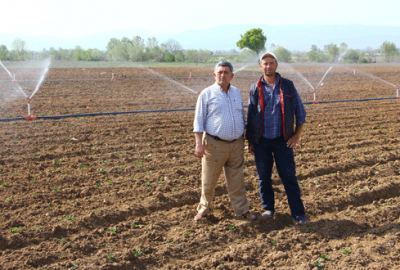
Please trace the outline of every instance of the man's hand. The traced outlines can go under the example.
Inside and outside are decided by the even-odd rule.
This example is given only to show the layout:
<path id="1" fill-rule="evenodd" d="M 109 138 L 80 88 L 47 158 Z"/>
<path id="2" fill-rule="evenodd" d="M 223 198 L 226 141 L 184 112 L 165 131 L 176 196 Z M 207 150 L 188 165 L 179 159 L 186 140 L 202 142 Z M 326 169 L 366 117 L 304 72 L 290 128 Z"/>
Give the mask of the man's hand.
<path id="1" fill-rule="evenodd" d="M 294 134 L 287 142 L 287 146 L 291 148 L 295 148 L 296 144 L 300 141 L 300 135 L 298 134 Z"/>
<path id="2" fill-rule="evenodd" d="M 295 148 L 296 144 L 300 141 L 301 133 L 303 125 L 303 124 L 296 126 L 295 132 L 293 136 L 287 141 L 287 146 L 291 148 Z"/>
<path id="3" fill-rule="evenodd" d="M 195 135 L 195 139 L 196 143 L 195 152 L 196 157 L 201 158 L 206 155 L 205 153 L 205 149 L 202 140 L 203 133 L 202 132 L 197 133 L 196 131 Z"/>
<path id="4" fill-rule="evenodd" d="M 206 155 L 204 147 L 202 144 L 196 144 L 195 153 L 195 155 L 199 158 L 201 158 Z"/>
<path id="5" fill-rule="evenodd" d="M 248 141 L 248 149 L 251 154 L 254 154 L 254 146 L 252 142 Z"/>

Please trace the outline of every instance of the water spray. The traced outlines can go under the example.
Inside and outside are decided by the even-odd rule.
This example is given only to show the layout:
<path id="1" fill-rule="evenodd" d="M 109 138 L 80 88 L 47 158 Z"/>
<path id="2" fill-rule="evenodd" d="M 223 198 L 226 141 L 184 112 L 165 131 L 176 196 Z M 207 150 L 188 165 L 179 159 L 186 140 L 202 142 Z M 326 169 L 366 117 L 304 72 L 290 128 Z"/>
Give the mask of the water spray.
<path id="1" fill-rule="evenodd" d="M 313 104 L 318 103 L 318 101 L 316 99 L 316 89 L 321 85 L 323 85 L 323 81 L 324 79 L 332 68 L 334 67 L 332 65 L 326 72 L 316 87 L 313 87 L 311 83 L 299 72 L 289 65 L 289 67 L 293 70 L 313 89 L 313 93 L 314 99 Z M 308 75 L 309 77 L 310 75 L 310 69 Z"/>
<path id="2" fill-rule="evenodd" d="M 233 72 L 235 74 L 240 71 L 244 69 L 249 66 L 251 65 L 246 65 Z"/>
<path id="3" fill-rule="evenodd" d="M 199 93 L 190 88 L 170 78 L 166 77 L 159 73 L 155 71 L 150 68 L 147 69 L 147 70 L 152 73 L 164 79 L 180 86 L 196 94 L 197 94 Z"/>
<path id="4" fill-rule="evenodd" d="M 45 62 L 45 67 L 33 92 L 29 97 L 24 93 L 20 87 L 19 88 L 24 94 L 27 98 L 28 104 L 27 103 L 28 109 L 28 116 L 24 117 L 26 121 L 27 120 L 36 120 L 37 118 L 36 116 L 32 115 L 31 116 L 30 105 L 30 101 L 39 89 L 44 80 L 47 73 L 48 72 L 51 61 L 52 60 L 48 59 Z"/>
<path id="5" fill-rule="evenodd" d="M 7 68 L 3 65 L 1 61 L 0 60 L 0 64 L 6 71 L 11 78 L 12 80 L 13 78 L 13 77 Z"/>
<path id="6" fill-rule="evenodd" d="M 394 87 L 398 88 L 397 86 L 379 77 L 377 77 L 372 74 L 362 71 L 358 70 L 358 72 L 359 74 L 368 76 L 372 78 L 373 79 L 375 79 L 390 85 Z M 354 69 L 354 75 L 356 71 Z"/>
<path id="7" fill-rule="evenodd" d="M 316 87 L 315 86 L 314 92 L 316 88 L 317 89 L 319 86 L 320 85 L 321 85 L 324 79 L 329 72 L 332 68 L 334 66 L 331 66 L 326 72 L 319 83 Z"/>
<path id="8" fill-rule="evenodd" d="M 311 88 L 312 90 L 313 88 L 315 92 L 315 89 L 307 79 L 298 71 L 289 65 L 289 66 L 292 70 L 296 72 L 296 74 L 302 78 Z"/>

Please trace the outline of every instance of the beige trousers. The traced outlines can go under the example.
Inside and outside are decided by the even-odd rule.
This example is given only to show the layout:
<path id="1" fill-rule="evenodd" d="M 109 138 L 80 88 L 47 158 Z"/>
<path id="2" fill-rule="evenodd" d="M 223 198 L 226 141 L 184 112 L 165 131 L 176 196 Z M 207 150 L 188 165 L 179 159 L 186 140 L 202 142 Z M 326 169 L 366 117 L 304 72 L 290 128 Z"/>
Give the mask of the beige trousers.
<path id="1" fill-rule="evenodd" d="M 197 208 L 198 213 L 205 215 L 209 212 L 212 207 L 212 202 L 213 198 L 220 174 L 223 168 L 226 181 L 229 197 L 235 213 L 237 215 L 241 215 L 249 211 L 244 182 L 244 175 L 243 171 L 244 165 L 244 138 L 241 137 L 233 142 L 218 141 L 204 132 L 203 139 L 203 143 L 206 155 L 202 159 L 202 193 L 199 204 Z"/>

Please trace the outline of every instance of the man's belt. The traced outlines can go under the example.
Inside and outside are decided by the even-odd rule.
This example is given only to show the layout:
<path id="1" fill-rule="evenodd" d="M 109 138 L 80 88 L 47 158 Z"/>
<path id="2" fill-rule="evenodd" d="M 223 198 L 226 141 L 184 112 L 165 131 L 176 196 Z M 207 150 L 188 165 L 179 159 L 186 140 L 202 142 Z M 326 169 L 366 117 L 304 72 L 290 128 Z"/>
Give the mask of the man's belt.
<path id="1" fill-rule="evenodd" d="M 233 142 L 237 140 L 238 139 L 230 140 L 225 140 L 220 138 L 220 137 L 212 135 L 206 132 L 207 135 L 211 137 L 215 140 L 218 141 L 229 142 Z"/>

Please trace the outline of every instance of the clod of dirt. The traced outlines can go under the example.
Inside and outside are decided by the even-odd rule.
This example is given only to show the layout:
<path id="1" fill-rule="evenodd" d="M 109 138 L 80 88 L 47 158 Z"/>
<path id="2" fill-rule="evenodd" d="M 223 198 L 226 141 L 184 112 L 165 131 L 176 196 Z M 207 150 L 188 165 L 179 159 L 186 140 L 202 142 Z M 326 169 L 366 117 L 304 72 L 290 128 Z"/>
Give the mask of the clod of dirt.
<path id="1" fill-rule="evenodd" d="M 128 249 L 126 249 L 122 252 L 122 256 L 121 256 L 123 260 L 133 260 L 135 259 L 135 255 L 133 251 Z"/>
<path id="2" fill-rule="evenodd" d="M 82 198 L 85 197 L 87 197 L 91 195 L 90 189 L 88 187 L 87 189 L 83 189 L 80 194 Z"/>
<path id="3" fill-rule="evenodd" d="M 287 259 L 289 257 L 287 253 L 285 252 L 279 251 L 277 252 L 272 254 L 272 260 L 275 261 L 282 259 Z"/>
<path id="4" fill-rule="evenodd" d="M 176 170 L 175 173 L 180 175 L 184 175 L 186 173 L 181 170 Z"/>
<path id="5" fill-rule="evenodd" d="M 156 198 L 160 200 L 165 199 L 165 197 L 161 192 L 157 192 L 155 195 Z"/>
<path id="6" fill-rule="evenodd" d="M 52 230 L 52 234 L 54 235 L 58 235 L 62 233 L 62 228 L 58 225 L 57 225 L 53 227 Z"/>

